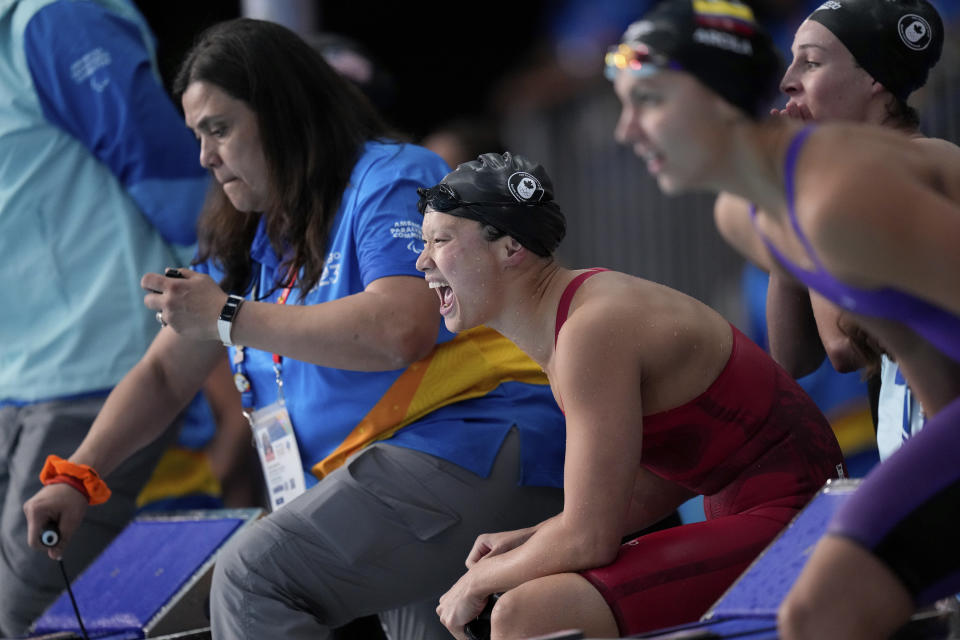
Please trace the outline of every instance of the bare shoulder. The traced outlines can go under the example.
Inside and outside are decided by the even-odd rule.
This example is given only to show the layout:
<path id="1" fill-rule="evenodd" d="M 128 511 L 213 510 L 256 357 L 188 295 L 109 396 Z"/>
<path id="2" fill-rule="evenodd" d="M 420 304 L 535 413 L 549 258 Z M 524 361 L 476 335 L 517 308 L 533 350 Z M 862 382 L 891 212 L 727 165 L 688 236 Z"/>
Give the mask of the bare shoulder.
<path id="1" fill-rule="evenodd" d="M 912 145 L 924 153 L 931 153 L 941 155 L 946 158 L 951 158 L 955 160 L 960 160 L 960 147 L 949 141 L 940 138 L 922 137 L 911 138 Z"/>
<path id="2" fill-rule="evenodd" d="M 940 217 L 951 191 L 960 197 L 960 182 L 954 186 L 945 178 L 942 158 L 952 157 L 955 165 L 960 161 L 958 150 L 947 142 L 911 138 L 900 132 L 864 125 L 824 125 L 816 137 L 812 136 L 809 152 L 798 161 L 796 210 L 799 221 L 827 269 L 855 284 L 868 285 L 875 284 L 873 275 L 885 271 L 882 261 L 895 261 L 902 252 L 903 239 L 914 236 L 917 228 L 927 224 L 926 219 Z"/>
<path id="3" fill-rule="evenodd" d="M 824 186 L 830 187 L 856 176 L 865 176 L 878 167 L 902 165 L 902 157 L 911 151 L 917 139 L 910 137 L 902 132 L 887 128 L 857 123 L 831 123 L 818 126 L 804 146 L 798 161 L 798 172 L 815 174 Z"/>
<path id="4" fill-rule="evenodd" d="M 849 224 L 858 225 L 865 223 L 864 214 L 872 218 L 886 211 L 886 207 L 874 208 L 871 203 L 882 203 L 888 193 L 897 191 L 901 186 L 915 179 L 910 167 L 911 156 L 915 153 L 914 140 L 899 132 L 873 126 L 843 123 L 820 126 L 798 161 L 796 169 L 796 188 L 798 213 L 808 227 L 818 224 L 829 224 L 834 233 Z"/>
<path id="5" fill-rule="evenodd" d="M 727 192 L 721 192 L 717 197 L 714 206 L 714 215 L 717 220 L 725 220 L 730 219 L 737 220 L 749 214 L 749 201 L 737 195 Z"/>
<path id="6" fill-rule="evenodd" d="M 921 138 L 913 139 L 912 144 L 914 151 L 911 158 L 911 165 L 919 177 L 929 183 L 932 188 L 954 201 L 960 201 L 960 146 L 939 138 Z"/>
<path id="7" fill-rule="evenodd" d="M 587 280 L 577 292 L 566 321 L 558 335 L 554 354 L 548 369 L 551 384 L 563 401 L 569 424 L 576 416 L 597 415 L 611 411 L 628 413 L 636 410 L 627 407 L 636 397 L 641 385 L 644 351 L 637 346 L 640 339 L 640 307 L 636 304 L 638 279 L 624 274 L 610 272 L 598 274 Z"/>
<path id="8" fill-rule="evenodd" d="M 741 197 L 727 192 L 721 192 L 714 203 L 714 219 L 717 229 L 726 242 L 745 258 L 763 269 L 768 270 L 771 262 L 768 250 L 754 228 L 750 213 L 751 202 Z"/>
<path id="9" fill-rule="evenodd" d="M 566 321 L 560 331 L 557 342 L 557 356 L 577 354 L 581 357 L 604 357 L 612 352 L 623 351 L 623 345 L 636 340 L 642 326 L 643 301 L 649 282 L 624 273 L 610 271 L 597 274 L 583 282 L 572 301 Z"/>
<path id="10" fill-rule="evenodd" d="M 675 339 L 695 340 L 702 334 L 710 334 L 718 327 L 725 328 L 726 323 L 719 314 L 703 303 L 681 292 L 645 279 L 617 272 L 608 272 L 590 278 L 578 293 L 558 340 L 558 352 L 574 349 L 587 349 L 592 354 L 604 354 L 608 357 L 617 359 L 632 351 L 632 357 L 649 363 L 666 357 L 684 341 Z"/>
<path id="11" fill-rule="evenodd" d="M 584 281 L 572 302 L 568 318 L 560 335 L 566 333 L 580 338 L 594 334 L 599 334 L 633 326 L 642 310 L 638 302 L 650 282 L 621 272 L 609 271 L 599 273 Z"/>

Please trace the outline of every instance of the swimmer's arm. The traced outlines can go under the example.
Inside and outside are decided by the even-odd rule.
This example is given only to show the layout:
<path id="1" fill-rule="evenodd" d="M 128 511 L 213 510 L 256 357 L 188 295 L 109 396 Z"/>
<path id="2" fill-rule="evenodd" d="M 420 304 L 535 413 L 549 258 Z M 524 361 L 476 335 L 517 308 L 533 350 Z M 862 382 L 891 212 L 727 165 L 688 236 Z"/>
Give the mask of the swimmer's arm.
<path id="1" fill-rule="evenodd" d="M 627 531 L 631 533 L 640 531 L 655 524 L 675 511 L 678 506 L 698 495 L 641 467 L 638 472 L 636 479 L 628 517 Z"/>
<path id="2" fill-rule="evenodd" d="M 467 592 L 484 595 L 507 590 L 535 578 L 606 565 L 615 558 L 622 538 L 630 529 L 631 500 L 638 472 L 642 443 L 641 365 L 637 357 L 638 349 L 628 347 L 635 319 L 601 310 L 581 309 L 565 324 L 551 368 L 551 379 L 563 398 L 567 421 L 567 433 L 564 478 L 564 508 L 560 514 L 542 523 L 525 543 L 508 552 L 477 562 L 461 580 Z"/>
<path id="3" fill-rule="evenodd" d="M 863 353 L 839 326 L 844 311 L 816 292 L 808 289 L 786 276 L 775 272 L 770 277 L 767 301 L 767 315 L 769 344 L 772 357 L 794 377 L 799 378 L 814 372 L 821 364 L 825 355 L 836 371 L 842 373 L 855 371 L 865 366 L 867 361 Z"/>
<path id="4" fill-rule="evenodd" d="M 750 203 L 746 200 L 733 194 L 724 192 L 719 194 L 714 205 L 714 218 L 717 229 L 726 242 L 746 259 L 762 269 L 769 272 L 772 262 L 772 258 L 766 246 L 756 231 L 750 218 L 749 209 Z"/>
<path id="5" fill-rule="evenodd" d="M 770 355 L 796 379 L 809 374 L 818 368 L 824 359 L 825 351 L 811 302 L 811 295 L 807 288 L 788 276 L 775 271 L 770 274 L 766 303 L 766 315 Z"/>
<path id="6" fill-rule="evenodd" d="M 852 372 L 862 368 L 868 364 L 865 354 L 853 344 L 853 340 L 840 327 L 842 319 L 846 312 L 816 292 L 810 290 L 809 294 L 818 333 L 827 356 L 836 371 L 840 373 Z"/>
<path id="7" fill-rule="evenodd" d="M 749 215 L 749 201 L 729 193 L 720 193 L 714 205 L 715 223 L 720 233 L 729 244 L 748 260 L 759 267 L 771 273 L 767 296 L 767 320 L 770 351 L 775 360 L 793 376 L 799 378 L 815 371 L 828 355 L 837 371 L 851 371 L 863 365 L 853 363 L 848 340 L 836 326 L 836 314 L 832 312 L 825 300 L 814 294 L 808 295 L 807 289 L 776 269 L 771 269 L 773 259 L 754 227 Z"/>
<path id="8" fill-rule="evenodd" d="M 848 170 L 841 177 L 844 184 L 833 186 L 814 203 L 808 232 L 825 267 L 837 277 L 854 285 L 868 288 L 891 287 L 908 292 L 960 316 L 960 204 L 947 198 L 888 160 L 880 159 Z"/>

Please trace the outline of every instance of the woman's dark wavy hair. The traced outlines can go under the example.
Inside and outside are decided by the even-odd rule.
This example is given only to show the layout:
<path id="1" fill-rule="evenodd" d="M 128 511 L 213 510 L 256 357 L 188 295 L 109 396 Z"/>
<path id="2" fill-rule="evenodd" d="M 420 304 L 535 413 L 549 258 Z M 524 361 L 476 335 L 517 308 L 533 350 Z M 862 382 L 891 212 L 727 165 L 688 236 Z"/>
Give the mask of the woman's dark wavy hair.
<path id="1" fill-rule="evenodd" d="M 283 258 L 285 278 L 301 271 L 298 287 L 306 294 L 321 278 L 330 228 L 354 166 L 366 141 L 387 138 L 389 133 L 387 125 L 359 89 L 332 69 L 318 52 L 290 30 L 272 22 L 241 18 L 216 24 L 202 33 L 187 55 L 174 80 L 173 91 L 178 100 L 194 81 L 214 85 L 235 99 L 245 102 L 255 114 L 272 188 L 265 215 L 267 234 L 275 251 Z M 252 285 L 253 266 L 249 251 L 261 213 L 236 211 L 218 184 L 213 184 L 199 222 L 199 248 L 197 262 L 212 258 L 226 275 L 220 285 L 229 292 L 244 292 Z"/>

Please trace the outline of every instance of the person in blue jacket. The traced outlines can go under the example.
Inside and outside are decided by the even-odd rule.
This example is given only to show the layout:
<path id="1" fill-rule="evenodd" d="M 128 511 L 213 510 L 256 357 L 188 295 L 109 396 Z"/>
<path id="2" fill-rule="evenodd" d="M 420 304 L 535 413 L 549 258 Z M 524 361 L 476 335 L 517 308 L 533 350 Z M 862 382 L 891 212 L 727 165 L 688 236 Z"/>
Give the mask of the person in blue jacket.
<path id="1" fill-rule="evenodd" d="M 218 556 L 211 591 L 212 634 L 218 638 L 327 638 L 333 629 L 362 616 L 404 610 L 394 620 L 393 637 L 445 637 L 434 611 L 438 597 L 457 578 L 473 541 L 482 532 L 529 526 L 561 510 L 564 422 L 541 368 L 493 329 L 481 328 L 454 336 L 440 326 L 439 302 L 414 266 L 422 246 L 417 188 L 437 183 L 449 169 L 440 157 L 421 147 L 396 141 L 364 96 L 325 63 L 319 53 L 286 28 L 267 22 L 239 18 L 206 30 L 186 58 L 174 83 L 187 123 L 201 142 L 200 162 L 217 182 L 201 216 L 198 264 L 171 277 L 152 272 L 142 277 L 146 304 L 164 325 L 148 352 L 110 396 L 87 439 L 59 468 L 93 495 L 102 490 L 102 475 L 157 435 L 163 423 L 195 394 L 207 373 L 228 354 L 257 445 L 273 513 L 237 537 Z M 88 502 L 77 488 L 54 483 L 24 505 L 34 533 L 50 520 L 59 521 L 64 541 L 49 554 L 60 556 Z"/>
<path id="2" fill-rule="evenodd" d="M 48 453 L 68 454 L 82 441 L 109 391 L 144 354 L 157 329 L 152 312 L 143 308 L 139 280 L 143 272 L 187 262 L 195 250 L 195 224 L 210 180 L 195 163 L 197 146 L 164 89 L 157 68 L 153 35 L 133 3 L 123 0 L 21 0 L 0 5 L 0 199 L 0 409 L 0 637 L 19 635 L 65 586 L 56 565 L 28 549 L 22 503 L 41 487 L 38 473 Z M 68 574 L 75 575 L 100 552 L 135 512 L 134 500 L 165 443 L 161 441 L 118 469 L 110 479 L 115 495 L 110 504 L 90 511 L 65 560 Z"/>

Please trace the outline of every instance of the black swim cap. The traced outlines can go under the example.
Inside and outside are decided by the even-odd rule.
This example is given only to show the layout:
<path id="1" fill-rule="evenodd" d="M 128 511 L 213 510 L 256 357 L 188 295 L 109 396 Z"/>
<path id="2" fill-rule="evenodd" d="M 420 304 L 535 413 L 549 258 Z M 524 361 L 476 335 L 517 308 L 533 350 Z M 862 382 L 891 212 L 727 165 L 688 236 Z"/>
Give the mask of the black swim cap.
<path id="1" fill-rule="evenodd" d="M 911 93 L 925 84 L 930 70 L 940 58 L 944 36 L 943 24 L 940 15 L 926 0 L 828 0 L 807 18 L 820 23 L 832 32 L 850 52 L 861 67 L 901 101 L 905 102 Z"/>
<path id="2" fill-rule="evenodd" d="M 609 77 L 619 69 L 629 69 L 640 73 L 645 59 L 655 68 L 665 66 L 657 61 L 658 57 L 669 61 L 668 67 L 687 71 L 712 90 L 753 118 L 762 117 L 776 94 L 781 66 L 781 58 L 769 36 L 756 21 L 750 6 L 738 0 L 663 0 L 640 20 L 630 25 L 622 37 L 619 47 L 611 48 L 606 60 Z"/>
<path id="3" fill-rule="evenodd" d="M 532 162 L 522 156 L 507 152 L 502 154 L 488 153 L 482 155 L 476 160 L 460 164 L 456 170 L 446 175 L 439 184 L 429 189 L 420 188 L 418 210 L 423 214 L 428 206 L 433 210 L 474 220 L 489 225 L 514 238 L 524 247 L 543 257 L 550 256 L 559 245 L 565 235 L 565 217 L 554 199 L 552 182 L 541 165 Z"/>

